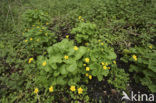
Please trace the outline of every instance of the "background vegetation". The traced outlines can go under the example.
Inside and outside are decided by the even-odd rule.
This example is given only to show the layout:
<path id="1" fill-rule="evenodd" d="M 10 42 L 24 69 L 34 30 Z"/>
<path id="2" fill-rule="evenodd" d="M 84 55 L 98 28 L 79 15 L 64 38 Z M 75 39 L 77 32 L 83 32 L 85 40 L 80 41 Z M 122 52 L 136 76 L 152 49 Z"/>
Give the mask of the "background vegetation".
<path id="1" fill-rule="evenodd" d="M 65 103 L 70 102 L 74 103 L 83 102 L 88 103 L 92 102 L 113 103 L 121 103 L 121 94 L 123 90 L 127 92 L 134 91 L 140 91 L 143 93 L 152 93 L 156 92 L 156 58 L 155 60 L 156 54 L 155 46 L 156 32 L 156 1 L 154 0 L 1 0 L 0 3 L 0 73 L 0 102 L 5 103 L 37 103 L 35 102 L 44 103 L 48 103 L 52 102 Z"/>

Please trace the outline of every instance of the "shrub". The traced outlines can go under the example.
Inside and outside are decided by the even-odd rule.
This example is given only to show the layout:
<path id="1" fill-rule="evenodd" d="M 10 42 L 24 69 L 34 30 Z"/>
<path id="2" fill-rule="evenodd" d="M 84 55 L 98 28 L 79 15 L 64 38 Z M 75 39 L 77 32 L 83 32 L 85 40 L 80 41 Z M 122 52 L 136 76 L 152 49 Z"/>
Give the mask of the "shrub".
<path id="1" fill-rule="evenodd" d="M 54 43 L 56 42 L 56 38 L 57 38 L 54 33 L 53 33 L 49 30 L 48 29 L 46 26 L 38 25 L 32 25 L 34 26 L 29 29 L 26 29 L 26 31 L 23 35 L 25 38 L 25 40 L 23 41 L 25 45 L 26 47 L 27 45 L 27 50 L 32 51 L 36 51 L 34 52 L 39 54 L 43 52 L 43 49 L 44 51 L 46 47 L 50 46 Z"/>
<path id="2" fill-rule="evenodd" d="M 108 83 L 111 84 L 116 88 L 120 90 L 126 90 L 126 89 L 128 85 L 129 78 L 129 74 L 125 73 L 124 69 L 118 68 L 117 67 L 115 64 L 113 65 L 112 65 L 109 80 L 108 78 Z"/>
<path id="3" fill-rule="evenodd" d="M 131 48 L 128 50 L 124 50 L 125 55 L 124 56 L 124 57 L 120 59 L 123 60 L 124 62 L 128 62 L 132 63 L 130 65 L 129 71 L 131 72 L 134 72 L 134 77 L 137 83 L 141 82 L 141 84 L 147 86 L 152 92 L 156 92 L 156 86 L 155 88 L 156 82 L 155 83 L 156 73 L 155 69 L 156 59 L 156 52 L 152 46 L 153 45 L 148 45 L 150 46 L 145 48 L 143 47 L 137 47 Z"/>
<path id="4" fill-rule="evenodd" d="M 75 38 L 78 43 L 82 43 L 82 42 L 86 41 L 86 42 L 90 40 L 94 37 L 95 37 L 97 33 L 96 32 L 96 25 L 92 23 L 86 23 L 83 22 L 79 23 L 77 27 L 76 27 L 71 30 L 71 34 L 74 34 L 75 36 Z"/>
<path id="5" fill-rule="evenodd" d="M 90 62 L 86 65 L 89 67 L 90 67 L 90 69 L 89 73 L 91 73 L 91 75 L 96 76 L 100 82 L 103 78 L 103 76 L 107 76 L 109 72 L 109 69 L 112 67 L 110 67 L 113 62 L 116 58 L 116 53 L 115 55 L 114 49 L 109 46 L 108 45 L 108 44 L 99 40 L 100 41 L 94 40 L 96 41 L 92 41 L 88 46 L 89 50 L 88 49 L 87 57 L 90 58 Z"/>
<path id="6" fill-rule="evenodd" d="M 72 85 L 76 85 L 81 79 L 81 75 L 84 70 L 82 69 L 83 63 L 83 57 L 86 52 L 86 48 L 82 46 L 79 47 L 75 46 L 74 45 L 73 41 L 70 41 L 66 39 L 65 39 L 60 42 L 55 44 L 47 49 L 48 53 L 49 54 L 45 57 L 46 56 L 39 56 L 37 61 L 39 72 L 38 77 L 35 78 L 37 79 L 36 83 L 41 86 L 43 85 L 46 87 L 52 85 L 67 85 L 65 84 Z"/>
<path id="7" fill-rule="evenodd" d="M 42 23 L 40 24 L 45 24 L 49 21 L 49 17 L 48 13 L 47 13 L 42 10 L 35 9 L 37 10 L 29 10 L 25 11 L 23 15 L 23 19 L 24 23 L 26 23 L 27 26 L 31 26 L 35 24 Z"/>

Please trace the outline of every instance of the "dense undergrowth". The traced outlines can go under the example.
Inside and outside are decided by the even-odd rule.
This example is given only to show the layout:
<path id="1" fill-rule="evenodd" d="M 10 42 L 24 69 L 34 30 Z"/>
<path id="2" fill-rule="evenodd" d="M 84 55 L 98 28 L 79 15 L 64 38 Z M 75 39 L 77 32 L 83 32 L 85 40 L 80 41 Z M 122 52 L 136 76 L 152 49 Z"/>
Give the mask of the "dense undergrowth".
<path id="1" fill-rule="evenodd" d="M 49 103 L 53 102 L 62 103 L 92 103 L 96 102 L 107 103 L 121 103 L 121 95 L 122 91 L 130 92 L 131 90 L 144 92 L 148 93 L 152 93 L 156 92 L 156 52 L 155 47 L 156 21 L 155 22 L 156 13 L 155 0 L 18 0 L 1 0 L 0 7 L 0 76 L 0 103 Z M 144 89 L 135 89 L 135 85 L 138 85 Z"/>

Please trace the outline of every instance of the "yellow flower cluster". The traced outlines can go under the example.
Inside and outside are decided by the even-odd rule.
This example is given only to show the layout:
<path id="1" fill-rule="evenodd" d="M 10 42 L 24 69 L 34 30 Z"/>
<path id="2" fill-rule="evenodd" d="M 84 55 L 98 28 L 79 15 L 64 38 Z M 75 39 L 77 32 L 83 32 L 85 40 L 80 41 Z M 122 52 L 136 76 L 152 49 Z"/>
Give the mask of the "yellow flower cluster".
<path id="1" fill-rule="evenodd" d="M 137 57 L 138 56 L 134 55 L 131 57 L 136 61 L 137 61 Z"/>
<path id="2" fill-rule="evenodd" d="M 53 86 L 50 86 L 49 88 L 49 92 L 53 92 L 54 91 Z M 35 94 L 38 94 L 39 90 L 38 88 L 35 88 L 34 91 Z"/>
<path id="3" fill-rule="evenodd" d="M 81 88 L 82 87 L 78 88 L 78 94 L 82 94 L 83 93 L 83 89 Z M 72 92 L 76 91 L 76 90 L 75 86 L 71 86 L 70 89 Z"/>
<path id="4" fill-rule="evenodd" d="M 81 17 L 83 16 L 79 16 L 78 19 L 82 21 L 83 21 L 85 20 Z"/>
<path id="5" fill-rule="evenodd" d="M 108 65 L 107 61 L 106 63 L 102 62 L 100 63 L 103 65 L 103 69 L 106 70 L 106 69 L 110 69 L 110 67 L 107 67 Z"/>

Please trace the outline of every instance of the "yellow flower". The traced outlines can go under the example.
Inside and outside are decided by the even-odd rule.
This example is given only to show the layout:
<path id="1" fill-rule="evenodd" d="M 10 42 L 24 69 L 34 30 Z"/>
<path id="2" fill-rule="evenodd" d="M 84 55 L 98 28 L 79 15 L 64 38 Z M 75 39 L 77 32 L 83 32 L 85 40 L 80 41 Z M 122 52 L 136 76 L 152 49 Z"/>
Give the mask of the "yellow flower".
<path id="1" fill-rule="evenodd" d="M 70 89 L 71 91 L 75 91 L 75 86 L 71 86 Z"/>
<path id="2" fill-rule="evenodd" d="M 113 61 L 114 64 L 116 64 L 116 61 Z"/>
<path id="3" fill-rule="evenodd" d="M 88 77 L 89 76 L 87 72 L 86 74 L 84 75 Z"/>
<path id="4" fill-rule="evenodd" d="M 90 59 L 89 58 L 85 58 L 85 62 L 88 63 L 89 63 Z"/>
<path id="5" fill-rule="evenodd" d="M 98 42 L 101 42 L 101 40 L 98 40 Z"/>
<path id="6" fill-rule="evenodd" d="M 86 64 L 84 64 L 82 65 L 86 66 Z"/>
<path id="7" fill-rule="evenodd" d="M 53 92 L 53 86 L 50 86 L 49 91 L 49 92 Z"/>
<path id="8" fill-rule="evenodd" d="M 85 43 L 86 46 L 88 46 L 88 43 Z"/>
<path id="9" fill-rule="evenodd" d="M 65 55 L 64 58 L 65 59 L 67 60 L 69 57 Z"/>
<path id="10" fill-rule="evenodd" d="M 110 67 L 107 68 L 110 69 Z"/>
<path id="11" fill-rule="evenodd" d="M 67 40 L 69 37 L 69 35 L 66 35 Z"/>
<path id="12" fill-rule="evenodd" d="M 80 20 L 82 17 L 83 16 L 79 16 L 78 19 Z"/>
<path id="13" fill-rule="evenodd" d="M 88 67 L 86 67 L 86 71 L 89 71 L 91 69 Z"/>
<path id="14" fill-rule="evenodd" d="M 39 91 L 38 88 L 35 88 L 34 93 L 37 94 L 38 94 Z"/>
<path id="15" fill-rule="evenodd" d="M 33 58 L 30 58 L 28 62 L 29 63 L 31 63 L 33 60 Z"/>
<path id="16" fill-rule="evenodd" d="M 102 47 L 104 44 L 105 43 L 101 43 Z"/>
<path id="17" fill-rule="evenodd" d="M 92 79 L 92 75 L 89 75 L 89 79 L 91 80 Z"/>
<path id="18" fill-rule="evenodd" d="M 150 45 L 149 48 L 152 49 L 152 45 Z"/>
<path id="19" fill-rule="evenodd" d="M 103 62 L 100 63 L 103 65 L 105 65 L 105 63 Z"/>
<path id="20" fill-rule="evenodd" d="M 108 68 L 106 66 L 102 66 L 104 67 L 102 68 L 106 70 Z"/>
<path id="21" fill-rule="evenodd" d="M 78 94 L 82 94 L 83 90 L 81 87 L 79 88 L 78 89 Z"/>
<path id="22" fill-rule="evenodd" d="M 47 62 L 45 60 L 42 64 L 42 66 L 46 66 Z"/>
<path id="23" fill-rule="evenodd" d="M 131 57 L 136 61 L 137 61 L 137 57 L 138 56 L 134 55 Z"/>
<path id="24" fill-rule="evenodd" d="M 30 38 L 31 41 L 34 39 Z"/>
<path id="25" fill-rule="evenodd" d="M 78 49 L 78 47 L 76 46 L 74 46 L 74 50 L 77 51 Z"/>
<path id="26" fill-rule="evenodd" d="M 26 43 L 28 40 L 25 40 Z"/>

